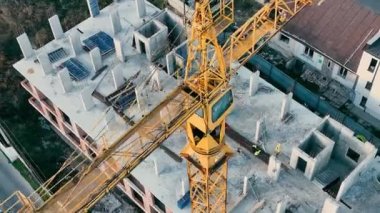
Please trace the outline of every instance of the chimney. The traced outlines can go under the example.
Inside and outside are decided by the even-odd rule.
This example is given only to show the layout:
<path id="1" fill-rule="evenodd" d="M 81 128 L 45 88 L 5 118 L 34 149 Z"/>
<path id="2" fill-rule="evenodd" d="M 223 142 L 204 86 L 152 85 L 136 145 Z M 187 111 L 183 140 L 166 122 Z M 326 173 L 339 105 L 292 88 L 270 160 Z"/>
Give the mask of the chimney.
<path id="1" fill-rule="evenodd" d="M 56 15 L 52 16 L 54 17 L 49 18 L 49 20 L 48 20 L 55 40 L 57 40 L 64 37 L 64 33 L 58 16 Z"/>
<path id="2" fill-rule="evenodd" d="M 145 0 L 134 0 L 136 1 L 136 5 L 139 18 L 143 18 L 146 14 L 146 9 Z"/>
<path id="3" fill-rule="evenodd" d="M 47 75 L 51 73 L 53 69 L 53 67 L 51 63 L 47 54 L 46 53 L 42 53 L 38 55 L 37 58 L 42 68 L 44 75 Z"/>
<path id="4" fill-rule="evenodd" d="M 90 51 L 90 55 L 93 69 L 95 72 L 99 70 L 102 66 L 102 60 L 100 50 L 97 46 L 96 48 L 95 48 Z"/>
<path id="5" fill-rule="evenodd" d="M 73 30 L 69 36 L 71 46 L 72 52 L 73 50 L 73 55 L 75 56 L 79 55 L 82 50 L 82 44 L 81 46 L 80 36 L 79 32 L 75 30 L 74 32 Z"/>
<path id="6" fill-rule="evenodd" d="M 31 43 L 26 33 L 23 33 L 23 34 L 17 37 L 17 40 L 22 52 L 25 59 L 27 59 L 34 55 L 34 51 L 32 47 Z"/>
<path id="7" fill-rule="evenodd" d="M 63 93 L 69 93 L 73 86 L 72 80 L 71 80 L 69 72 L 67 68 L 65 68 L 58 72 L 58 76 L 60 81 L 61 88 Z"/>
<path id="8" fill-rule="evenodd" d="M 91 17 L 95 17 L 99 15 L 100 14 L 99 3 L 98 5 L 98 0 L 87 0 L 87 3 Z"/>
<path id="9" fill-rule="evenodd" d="M 110 18 L 112 30 L 114 35 L 115 35 L 121 31 L 121 26 L 119 14 L 117 10 L 113 11 L 110 15 Z"/>

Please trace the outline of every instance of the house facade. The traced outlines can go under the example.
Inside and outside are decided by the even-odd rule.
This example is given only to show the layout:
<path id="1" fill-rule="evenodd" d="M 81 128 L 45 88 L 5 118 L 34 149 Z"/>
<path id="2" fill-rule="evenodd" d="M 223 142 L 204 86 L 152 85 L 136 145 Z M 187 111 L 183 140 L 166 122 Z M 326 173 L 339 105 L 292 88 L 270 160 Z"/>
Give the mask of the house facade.
<path id="1" fill-rule="evenodd" d="M 363 52 L 361 60 L 357 71 L 359 78 L 355 90 L 356 94 L 354 102 L 355 104 L 370 114 L 377 118 L 380 118 L 380 77 L 379 73 L 380 55 L 380 45 L 379 34 L 374 37 L 367 45 L 366 49 Z"/>
<path id="2" fill-rule="evenodd" d="M 380 24 L 380 5 L 370 6 L 356 0 L 325 0 L 314 4 L 304 10 L 287 24 L 282 31 L 275 35 L 271 42 L 270 46 L 279 51 L 285 56 L 289 58 L 296 58 L 304 62 L 314 70 L 321 72 L 324 76 L 336 81 L 351 91 L 352 96 L 348 98 L 355 105 L 374 117 L 380 120 L 380 93 L 376 94 L 380 86 L 380 78 L 376 75 L 378 67 L 379 56 L 377 55 L 376 48 L 378 43 Z"/>

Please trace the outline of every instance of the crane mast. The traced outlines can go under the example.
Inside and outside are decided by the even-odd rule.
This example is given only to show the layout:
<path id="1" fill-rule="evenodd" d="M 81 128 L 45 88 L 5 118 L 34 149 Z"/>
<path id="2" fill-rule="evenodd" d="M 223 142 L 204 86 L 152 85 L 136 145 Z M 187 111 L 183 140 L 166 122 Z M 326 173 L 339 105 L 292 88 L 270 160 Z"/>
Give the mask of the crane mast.
<path id="1" fill-rule="evenodd" d="M 187 159 L 187 169 L 189 181 L 192 212 L 226 212 L 227 190 L 227 162 L 233 153 L 225 141 L 225 119 L 233 107 L 233 98 L 232 91 L 229 85 L 229 80 L 236 71 L 236 67 L 231 68 L 231 63 L 238 62 L 241 66 L 278 32 L 286 23 L 313 0 L 271 0 L 233 33 L 222 47 L 218 44 L 217 35 L 225 29 L 233 20 L 233 0 L 221 0 L 221 7 L 219 17 L 213 16 L 210 7 L 210 0 L 196 0 L 195 8 L 188 43 L 188 56 L 183 84 L 177 88 L 147 115 L 105 149 L 94 159 L 92 163 L 70 179 L 62 183 L 61 187 L 53 193 L 49 193 L 49 187 L 56 174 L 31 195 L 25 197 L 21 192 L 16 192 L 0 204 L 0 210 L 10 212 L 86 212 L 99 200 L 126 177 L 135 168 L 165 141 L 168 137 L 185 123 L 188 143 L 181 152 L 182 156 Z M 163 121 L 161 117 L 161 110 L 169 111 L 168 121 Z"/>
<path id="2" fill-rule="evenodd" d="M 225 143 L 225 119 L 227 115 L 232 109 L 232 101 L 233 101 L 231 89 L 228 84 L 222 48 L 219 46 L 213 20 L 209 2 L 208 0 L 197 0 L 195 6 L 195 13 L 193 17 L 191 32 L 188 42 L 188 56 L 184 84 L 194 92 L 198 94 L 201 100 L 202 104 L 201 108 L 186 121 L 186 130 L 188 143 L 181 153 L 182 156 L 188 160 L 187 167 L 189 181 L 192 212 L 226 212 L 227 190 L 227 160 L 232 155 L 232 151 Z M 217 59 L 215 61 L 211 60 L 213 58 Z"/>

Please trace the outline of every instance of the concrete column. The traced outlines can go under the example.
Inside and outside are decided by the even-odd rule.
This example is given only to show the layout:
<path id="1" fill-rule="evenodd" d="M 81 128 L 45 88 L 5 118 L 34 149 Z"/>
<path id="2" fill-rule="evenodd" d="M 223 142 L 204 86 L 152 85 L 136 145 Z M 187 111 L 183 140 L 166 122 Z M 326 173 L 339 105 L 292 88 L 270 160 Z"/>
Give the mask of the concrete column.
<path id="1" fill-rule="evenodd" d="M 76 56 L 80 54 L 82 50 L 82 47 L 80 39 L 80 33 L 78 31 L 74 30 L 74 32 L 73 30 L 69 36 L 71 48 L 73 52 L 73 55 Z"/>
<path id="2" fill-rule="evenodd" d="M 113 125 L 115 117 L 115 112 L 111 107 L 110 110 L 107 112 L 106 113 L 104 118 L 104 122 L 108 130 L 112 130 Z"/>
<path id="3" fill-rule="evenodd" d="M 125 62 L 125 53 L 123 49 L 123 45 L 121 40 L 117 38 L 114 38 L 114 42 L 115 48 L 116 56 L 121 62 Z"/>
<path id="4" fill-rule="evenodd" d="M 59 19 L 58 15 L 54 15 L 53 17 L 49 18 L 48 22 L 49 20 L 50 27 L 52 31 L 53 35 L 55 39 L 56 40 L 60 39 L 64 37 L 64 33 Z"/>
<path id="5" fill-rule="evenodd" d="M 283 100 L 282 102 L 280 118 L 281 121 L 285 119 L 288 114 L 290 110 L 293 94 L 291 91 Z"/>
<path id="6" fill-rule="evenodd" d="M 56 115 L 57 123 L 58 126 L 60 131 L 63 132 L 65 132 L 64 123 L 63 125 L 64 119 L 60 109 L 55 105 L 54 106 L 54 111 Z"/>
<path id="7" fill-rule="evenodd" d="M 81 149 L 85 154 L 86 155 L 88 155 L 87 147 L 85 141 L 81 140 L 79 140 L 79 144 Z"/>
<path id="8" fill-rule="evenodd" d="M 21 50 L 25 59 L 27 59 L 34 55 L 34 51 L 32 47 L 31 43 L 26 33 L 23 33 L 23 34 L 17 37 L 17 40 Z"/>
<path id="9" fill-rule="evenodd" d="M 159 74 L 157 69 L 154 73 L 153 78 L 154 84 L 156 85 L 157 89 L 158 90 L 162 90 L 161 83 L 160 84 L 160 79 Z"/>
<path id="10" fill-rule="evenodd" d="M 140 111 L 143 111 L 144 102 L 143 99 L 141 92 L 136 87 L 135 89 L 136 99 L 138 107 Z"/>
<path id="11" fill-rule="evenodd" d="M 329 197 L 325 200 L 321 213 L 338 213 L 340 209 L 340 207 L 339 203 L 338 203 L 334 200 L 331 198 Z"/>
<path id="12" fill-rule="evenodd" d="M 135 0 L 138 14 L 139 16 L 139 18 L 143 18 L 146 14 L 146 9 L 145 0 Z"/>
<path id="13" fill-rule="evenodd" d="M 166 55 L 167 72 L 170 75 L 172 75 L 174 71 L 175 67 L 175 59 L 173 55 L 174 55 L 174 49 L 173 51 L 167 54 Z"/>
<path id="14" fill-rule="evenodd" d="M 119 14 L 117 10 L 113 10 L 115 11 L 111 12 L 110 17 L 109 15 L 110 18 L 112 30 L 113 34 L 115 35 L 121 31 L 121 26 Z"/>
<path id="15" fill-rule="evenodd" d="M 30 88 L 32 95 L 40 101 L 44 98 L 44 95 L 40 93 L 38 89 L 34 88 L 36 87 L 34 86 L 27 81 L 28 80 L 23 80 L 21 83 L 21 84 L 25 89 L 25 86 Z"/>
<path id="16" fill-rule="evenodd" d="M 281 163 L 280 161 L 276 159 L 276 157 L 272 155 L 273 156 L 270 156 L 268 167 L 267 173 L 269 177 L 271 177 L 275 183 L 278 179 L 280 172 L 281 167 Z"/>
<path id="17" fill-rule="evenodd" d="M 244 196 L 247 195 L 248 182 L 248 178 L 246 175 L 244 178 L 243 193 Z"/>
<path id="18" fill-rule="evenodd" d="M 257 91 L 259 87 L 260 71 L 255 71 L 257 72 L 252 73 L 250 77 L 250 81 L 249 96 L 253 96 Z"/>
<path id="19" fill-rule="evenodd" d="M 287 201 L 280 201 L 282 202 L 278 202 L 275 213 L 285 213 L 286 211 L 286 210 L 288 203 Z"/>
<path id="20" fill-rule="evenodd" d="M 132 191 L 127 179 L 128 178 L 124 178 L 123 181 L 124 188 L 126 193 L 127 193 L 127 195 L 131 196 L 132 195 Z"/>
<path id="21" fill-rule="evenodd" d="M 261 119 L 257 120 L 256 124 L 255 139 L 255 143 L 259 143 L 260 138 L 262 133 L 263 121 L 264 120 Z"/>
<path id="22" fill-rule="evenodd" d="M 37 58 L 42 68 L 44 75 L 47 75 L 51 73 L 53 69 L 53 67 L 51 63 L 47 54 L 46 53 L 42 53 L 38 55 Z"/>
<path id="23" fill-rule="evenodd" d="M 182 197 L 185 196 L 186 192 L 185 182 L 182 178 L 181 181 L 181 195 Z"/>
<path id="24" fill-rule="evenodd" d="M 58 72 L 58 75 L 60 82 L 61 89 L 63 93 L 67 93 L 70 92 L 73 86 L 73 85 L 69 72 L 67 68 L 65 68 Z"/>
<path id="25" fill-rule="evenodd" d="M 91 17 L 95 17 L 99 15 L 100 14 L 100 10 L 98 2 L 98 0 L 87 0 L 87 3 L 88 7 Z"/>
<path id="26" fill-rule="evenodd" d="M 91 90 L 88 86 L 88 88 L 83 89 L 80 94 L 81 98 L 82 105 L 85 111 L 89 111 L 95 104 L 92 98 L 92 88 Z"/>
<path id="27" fill-rule="evenodd" d="M 102 66 L 102 60 L 100 50 L 97 46 L 96 48 L 95 48 L 90 51 L 90 55 L 92 64 L 92 67 L 95 72 L 99 70 Z"/>
<path id="28" fill-rule="evenodd" d="M 121 87 L 124 82 L 124 80 L 121 69 L 116 68 L 112 70 L 112 74 L 113 82 L 115 90 L 116 90 Z"/>
<path id="29" fill-rule="evenodd" d="M 144 209 L 144 212 L 150 213 L 154 212 L 151 210 L 151 206 L 154 206 L 153 195 L 151 192 L 146 192 L 144 197 L 144 195 L 143 194 L 144 207 L 143 205 Z"/>
<path id="30" fill-rule="evenodd" d="M 159 175 L 158 164 L 156 159 L 152 160 L 154 161 L 154 167 L 155 173 L 158 177 Z"/>
<path id="31" fill-rule="evenodd" d="M 159 75 L 159 69 L 155 67 L 152 67 L 153 71 L 153 77 L 152 75 L 153 84 L 153 88 L 158 91 L 162 89 L 161 87 Z"/>

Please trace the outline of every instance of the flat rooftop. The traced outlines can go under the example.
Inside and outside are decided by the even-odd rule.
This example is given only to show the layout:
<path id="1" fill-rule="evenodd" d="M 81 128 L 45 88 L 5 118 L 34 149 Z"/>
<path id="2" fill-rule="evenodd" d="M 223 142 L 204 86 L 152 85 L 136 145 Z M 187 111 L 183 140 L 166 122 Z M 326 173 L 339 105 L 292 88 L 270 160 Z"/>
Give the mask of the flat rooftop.
<path id="1" fill-rule="evenodd" d="M 124 78 L 128 79 L 140 73 L 133 81 L 144 93 L 145 105 L 141 111 L 135 103 L 123 112 L 136 122 L 165 99 L 166 95 L 176 88 L 180 82 L 160 69 L 159 74 L 162 90 L 153 90 L 150 85 L 144 87 L 151 74 L 152 65 L 145 56 L 138 53 L 132 45 L 133 31 L 143 25 L 143 20 L 138 17 L 134 0 L 125 0 L 116 2 L 103 9 L 98 17 L 88 19 L 66 32 L 64 38 L 52 41 L 43 47 L 36 50 L 36 55 L 43 52 L 48 53 L 60 48 L 64 49 L 69 55 L 53 64 L 54 70 L 52 74 L 44 75 L 41 66 L 35 62 L 35 57 L 21 60 L 13 65 L 29 82 L 35 86 L 77 124 L 94 139 L 98 139 L 102 134 L 110 142 L 120 135 L 126 132 L 130 126 L 117 115 L 107 124 L 103 121 L 110 109 L 106 105 L 94 98 L 95 106 L 87 111 L 83 109 L 80 96 L 84 89 L 96 90 L 107 95 L 114 90 L 113 83 L 112 70 L 120 70 Z M 290 112 L 291 118 L 285 123 L 280 118 L 282 102 L 286 95 L 265 81 L 260 78 L 258 92 L 254 96 L 249 96 L 249 86 L 251 71 L 243 66 L 230 82 L 233 88 L 235 104 L 234 109 L 227 119 L 228 125 L 250 141 L 254 139 L 257 120 L 262 119 L 265 131 L 261 138 L 262 146 L 268 154 L 273 154 L 277 144 L 282 144 L 279 158 L 285 166 L 277 183 L 271 182 L 267 175 L 267 165 L 227 137 L 226 141 L 236 152 L 229 162 L 228 183 L 228 209 L 234 212 L 250 212 L 258 202 L 256 195 L 261 200 L 267 200 L 263 208 L 267 212 L 274 212 L 278 201 L 288 200 L 297 212 L 314 212 L 322 207 L 324 200 L 330 196 L 308 180 L 297 170 L 289 169 L 289 160 L 293 146 L 297 146 L 312 130 L 321 124 L 322 119 L 302 105 L 291 99 Z M 123 48 L 126 54 L 127 62 L 120 62 L 113 53 L 103 58 L 103 65 L 108 65 L 107 69 L 94 80 L 90 80 L 96 73 L 92 71 L 84 81 L 73 82 L 74 88 L 69 92 L 65 93 L 61 92 L 59 79 L 56 73 L 59 65 L 64 61 L 73 56 L 68 36 L 73 31 L 79 30 L 83 32 L 81 36 L 81 41 L 101 31 L 113 36 L 109 16 L 115 9 L 119 13 L 122 29 L 116 36 L 127 40 Z M 181 180 L 185 180 L 187 190 L 188 183 L 185 159 L 181 162 L 176 161 L 161 149 L 157 149 L 131 173 L 150 191 L 169 208 L 175 212 L 190 212 L 190 205 L 181 210 L 177 206 L 177 201 L 181 196 Z M 178 155 L 186 143 L 186 137 L 183 129 L 179 129 L 162 144 Z M 256 182 L 253 186 L 256 196 L 251 192 L 243 196 L 243 181 L 245 175 Z M 85 67 L 91 67 L 90 54 L 84 51 L 76 57 Z M 159 9 L 147 2 L 147 14 L 149 18 L 158 13 Z M 155 175 L 154 160 L 158 165 L 159 174 Z"/>
<path id="2" fill-rule="evenodd" d="M 235 107 L 226 122 L 235 130 L 248 139 L 253 142 L 257 119 L 264 119 L 266 131 L 265 148 L 267 153 L 273 153 L 277 143 L 282 143 L 282 153 L 279 157 L 287 166 L 292 147 L 299 144 L 307 134 L 321 123 L 322 119 L 292 99 L 290 111 L 293 117 L 292 121 L 285 123 L 280 121 L 281 102 L 286 95 L 265 81 L 261 79 L 258 91 L 254 96 L 249 97 L 249 80 L 252 72 L 243 66 L 231 82 L 233 88 Z M 257 189 L 260 198 L 268 201 L 266 206 L 267 210 L 275 209 L 278 201 L 289 195 L 289 200 L 293 200 L 294 204 L 299 204 L 306 210 L 315 210 L 321 207 L 328 195 L 304 177 L 302 173 L 291 169 L 286 169 L 280 177 L 280 182 L 271 184 L 267 172 L 267 165 L 243 148 L 230 138 L 226 137 L 226 141 L 236 152 L 229 162 L 228 181 L 228 195 L 227 208 L 233 212 L 248 212 L 257 202 L 256 197 L 249 193 L 243 197 L 243 185 L 244 175 L 249 178 L 256 177 Z M 180 163 L 174 160 L 161 149 L 157 149 L 142 163 L 135 169 L 132 173 L 140 182 L 163 202 L 175 212 L 190 212 L 190 205 L 182 210 L 177 208 L 176 202 L 181 198 L 181 180 L 185 180 L 187 190 L 188 183 L 185 159 Z M 179 154 L 186 143 L 186 137 L 184 129 L 180 129 L 165 141 L 163 145 L 170 148 L 173 152 Z M 158 163 L 159 175 L 155 175 L 154 161 Z M 241 152 L 237 152 L 238 148 Z"/>
<path id="3" fill-rule="evenodd" d="M 135 0 L 124 0 L 115 2 L 103 9 L 99 15 L 95 17 L 91 17 L 80 23 L 65 33 L 65 37 L 57 40 L 53 40 L 42 47 L 35 50 L 35 56 L 28 59 L 23 59 L 14 64 L 14 68 L 19 72 L 33 85 L 39 90 L 52 102 L 58 107 L 74 122 L 92 138 L 97 139 L 104 133 L 107 140 L 111 141 L 119 135 L 126 131 L 129 127 L 118 115 L 112 122 L 112 131 L 107 131 L 105 117 L 110 116 L 109 114 L 113 114 L 105 104 L 94 98 L 95 106 L 87 111 L 83 109 L 80 94 L 85 89 L 92 91 L 96 90 L 104 94 L 108 94 L 116 90 L 113 85 L 113 80 L 112 71 L 117 70 L 121 71 L 123 78 L 128 79 L 135 75 L 139 72 L 138 78 L 133 80 L 134 84 L 142 87 L 145 82 L 152 71 L 151 64 L 144 55 L 139 54 L 132 46 L 133 36 L 133 31 L 143 25 L 144 21 L 138 17 Z M 90 55 L 87 51 L 82 51 L 79 55 L 75 56 L 70 46 L 69 35 L 78 29 L 81 31 L 80 38 L 82 41 L 95 34 L 102 31 L 113 37 L 123 38 L 123 49 L 127 59 L 125 63 L 118 60 L 114 53 L 103 57 L 103 65 L 109 66 L 96 79 L 90 80 L 95 75 L 95 71 L 91 71 L 90 75 L 82 81 L 73 81 L 73 88 L 67 93 L 62 92 L 59 78 L 57 74 L 59 66 L 69 58 L 74 57 L 80 61 L 89 71 L 92 67 Z M 167 93 L 176 87 L 177 83 L 175 79 L 169 77 L 166 73 L 161 70 L 159 72 L 162 87 L 162 91 L 149 91 L 146 95 L 148 96 L 149 102 L 145 104 L 145 109 L 140 111 L 135 103 L 126 113 L 131 115 L 132 120 L 136 121 L 140 119 L 142 115 L 147 113 L 163 100 Z M 55 71 L 48 75 L 44 75 L 42 67 L 39 63 L 35 63 L 36 57 L 41 53 L 49 53 L 62 47 L 68 55 L 52 64 Z M 120 19 L 122 28 L 120 32 L 114 36 L 112 30 L 110 22 L 110 15 L 117 9 Z M 158 14 L 160 10 L 148 2 L 146 2 L 146 20 Z"/>

